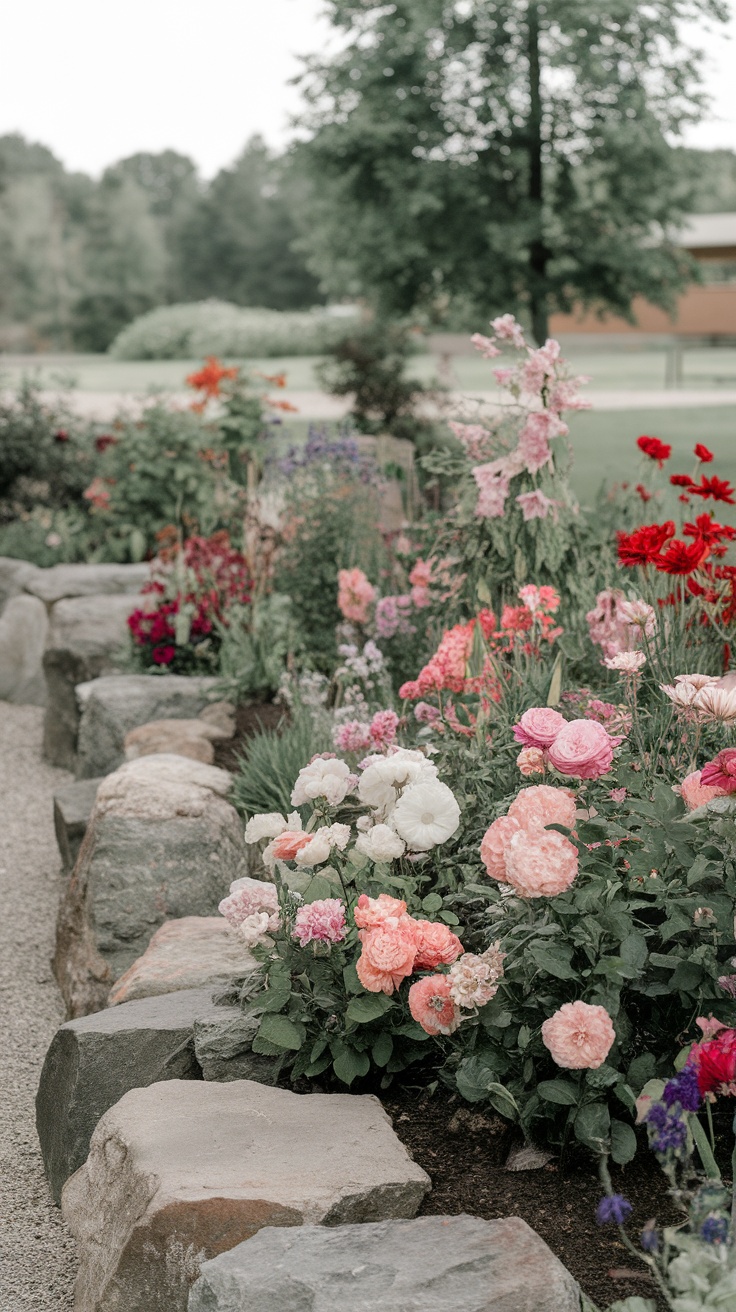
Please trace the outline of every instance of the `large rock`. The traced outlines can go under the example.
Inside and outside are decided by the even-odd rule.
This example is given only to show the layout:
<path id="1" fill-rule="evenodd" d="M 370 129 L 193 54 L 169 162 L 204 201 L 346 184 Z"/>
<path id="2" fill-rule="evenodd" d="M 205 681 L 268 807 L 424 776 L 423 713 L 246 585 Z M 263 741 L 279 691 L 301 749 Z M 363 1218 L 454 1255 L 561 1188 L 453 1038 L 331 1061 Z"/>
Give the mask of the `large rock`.
<path id="1" fill-rule="evenodd" d="M 210 765 L 214 763 L 214 742 L 229 739 L 232 734 L 214 724 L 202 719 L 172 719 L 153 720 L 128 732 L 124 740 L 125 760 L 134 760 L 146 755 L 165 753 L 183 755 Z"/>
<path id="2" fill-rule="evenodd" d="M 75 687 L 117 669 L 125 655 L 128 638 L 127 618 L 138 603 L 138 598 L 126 595 L 84 596 L 58 601 L 52 610 L 50 629 L 43 664 L 47 688 L 47 701 L 43 747 L 44 755 L 50 763 L 68 769 L 75 769 L 79 716 Z M 105 773 L 105 768 L 85 771 L 87 776 Z"/>
<path id="3" fill-rule="evenodd" d="M 0 556 L 0 612 L 9 599 L 23 592 L 34 577 L 42 572 L 34 565 L 29 562 L 19 559 Z"/>
<path id="4" fill-rule="evenodd" d="M 101 782 L 83 844 L 59 910 L 54 970 L 71 1017 L 86 1014 L 104 1007 L 112 983 L 143 953 L 154 931 L 167 919 L 214 915 L 231 882 L 239 876 L 243 855 L 242 823 L 233 807 L 224 799 L 233 779 L 227 772 L 178 756 L 156 755 L 129 762 Z"/>
<path id="5" fill-rule="evenodd" d="M 81 716 L 78 738 L 78 774 L 82 777 L 92 777 L 115 770 L 124 760 L 124 743 L 127 734 L 137 727 L 161 718 L 187 720 L 195 717 L 208 705 L 216 685 L 215 678 L 168 675 L 120 675 L 95 679 L 77 688 L 77 702 Z"/>
<path id="6" fill-rule="evenodd" d="M 96 798 L 97 789 L 102 780 L 98 777 L 73 782 L 64 786 L 54 794 L 54 822 L 57 841 L 63 865 L 66 870 L 71 870 L 74 865 L 86 831 Z"/>
<path id="7" fill-rule="evenodd" d="M 24 588 L 50 606 L 63 599 L 89 596 L 138 594 L 150 575 L 150 567 L 147 563 L 135 564 L 59 564 L 47 569 L 38 569 L 28 566 L 34 572 L 24 578 Z"/>
<path id="8" fill-rule="evenodd" d="M 23 594 L 10 597 L 0 617 L 0 699 L 23 704 L 45 705 L 46 689 L 42 663 L 49 625 L 45 605 L 37 598 Z"/>
<path id="9" fill-rule="evenodd" d="M 239 1009 L 214 1007 L 209 989 L 184 991 L 162 997 L 146 999 L 65 1023 L 56 1033 L 46 1055 L 36 1099 L 36 1123 L 45 1168 L 55 1201 L 60 1202 L 62 1185 L 86 1160 L 92 1133 L 103 1114 L 131 1089 L 171 1079 L 202 1079 L 202 1073 L 194 1052 L 194 1022 L 199 1016 L 205 1024 L 211 1015 Z"/>
<path id="10" fill-rule="evenodd" d="M 168 921 L 156 931 L 145 951 L 116 982 L 109 996 L 108 1005 L 114 1006 L 136 999 L 170 993 L 177 990 L 199 988 L 208 986 L 221 988 L 251 973 L 258 964 L 222 916 L 205 917 L 190 916 Z"/>
<path id="11" fill-rule="evenodd" d="M 304 1096 L 246 1081 L 221 1084 L 172 1081 L 129 1092 L 102 1119 L 92 1137 L 88 1161 L 64 1186 L 62 1212 L 77 1241 L 80 1260 L 75 1312 L 185 1312 L 189 1290 L 203 1262 L 249 1238 L 264 1226 L 336 1225 L 413 1216 L 430 1184 L 427 1175 L 411 1160 L 377 1099 L 349 1094 Z"/>
<path id="12" fill-rule="evenodd" d="M 265 1228 L 249 1240 L 205 1263 L 189 1297 L 189 1312 L 343 1312 L 580 1312 L 580 1292 L 573 1278 L 537 1234 L 518 1218 L 491 1221 L 460 1215 L 342 1226 L 332 1230 L 313 1225 L 292 1230 Z"/>

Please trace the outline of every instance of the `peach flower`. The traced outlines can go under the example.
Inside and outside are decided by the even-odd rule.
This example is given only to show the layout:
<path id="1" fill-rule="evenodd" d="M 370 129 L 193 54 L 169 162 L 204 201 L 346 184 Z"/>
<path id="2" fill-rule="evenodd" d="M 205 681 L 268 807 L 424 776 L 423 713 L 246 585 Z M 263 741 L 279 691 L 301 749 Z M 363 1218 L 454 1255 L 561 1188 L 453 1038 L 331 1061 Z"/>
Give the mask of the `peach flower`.
<path id="1" fill-rule="evenodd" d="M 516 763 L 523 777 L 527 778 L 536 774 L 543 774 L 546 772 L 545 753 L 542 748 L 534 747 L 523 747 L 517 758 Z"/>
<path id="2" fill-rule="evenodd" d="M 349 570 L 343 569 L 338 572 L 338 606 L 344 618 L 359 624 L 363 624 L 367 621 L 370 607 L 375 600 L 376 591 L 362 570 L 357 567 Z"/>
<path id="3" fill-rule="evenodd" d="M 407 918 L 359 932 L 363 950 L 356 966 L 359 980 L 368 991 L 392 993 L 405 977 L 412 973 L 417 951 L 413 923 Z"/>
<path id="4" fill-rule="evenodd" d="M 556 896 L 570 887 L 578 872 L 578 851 L 570 841 L 558 832 L 536 829 L 532 830 L 521 830 L 512 837 L 506 852 L 506 879 L 520 896 L 527 898 Z"/>
<path id="5" fill-rule="evenodd" d="M 528 710 L 522 715 L 518 724 L 514 726 L 513 732 L 516 740 L 524 746 L 529 747 L 545 748 L 550 746 L 568 722 L 558 711 L 548 707 L 536 707 Z"/>
<path id="6" fill-rule="evenodd" d="M 311 841 L 312 835 L 306 832 L 286 831 L 277 837 L 270 845 L 270 857 L 284 861 L 294 860 L 298 852 Z"/>
<path id="7" fill-rule="evenodd" d="M 568 1069 L 597 1069 L 604 1063 L 616 1038 L 615 1030 L 608 1012 L 601 1006 L 588 1004 L 582 1001 L 564 1004 L 541 1027 L 542 1039 L 558 1066 Z"/>
<path id="8" fill-rule="evenodd" d="M 383 925 L 390 919 L 398 919 L 406 915 L 406 902 L 382 893 L 375 899 L 370 897 L 365 894 L 361 894 L 354 910 L 354 919 L 356 926 L 360 929 L 371 929 Z"/>
<path id="9" fill-rule="evenodd" d="M 614 748 L 617 744 L 599 722 L 587 719 L 579 719 L 568 722 L 558 735 L 548 750 L 549 761 L 559 773 L 584 779 L 596 779 L 608 772 L 612 764 Z"/>
<path id="10" fill-rule="evenodd" d="M 459 1026 L 461 1017 L 450 995 L 450 982 L 446 975 L 427 976 L 413 984 L 409 990 L 408 998 L 411 1015 L 428 1034 L 435 1036 L 440 1034 L 449 1035 Z"/>
<path id="11" fill-rule="evenodd" d="M 689 774 L 675 790 L 679 793 L 689 811 L 705 805 L 714 798 L 727 795 L 725 789 L 718 786 L 709 786 L 701 783 L 701 769 Z"/>
<path id="12" fill-rule="evenodd" d="M 522 789 L 509 807 L 508 816 L 517 821 L 523 829 L 544 828 L 552 823 L 562 825 L 571 830 L 575 829 L 576 803 L 575 796 L 570 789 L 541 784 Z"/>
<path id="13" fill-rule="evenodd" d="M 434 969 L 441 964 L 451 965 L 464 951 L 461 941 L 445 924 L 423 920 L 413 921 L 417 954 L 414 964 L 414 969 Z"/>
<path id="14" fill-rule="evenodd" d="M 506 871 L 506 856 L 509 845 L 514 835 L 520 830 L 521 826 L 517 819 L 508 815 L 499 818 L 492 822 L 485 834 L 481 843 L 480 854 L 489 876 L 501 882 L 508 882 Z"/>

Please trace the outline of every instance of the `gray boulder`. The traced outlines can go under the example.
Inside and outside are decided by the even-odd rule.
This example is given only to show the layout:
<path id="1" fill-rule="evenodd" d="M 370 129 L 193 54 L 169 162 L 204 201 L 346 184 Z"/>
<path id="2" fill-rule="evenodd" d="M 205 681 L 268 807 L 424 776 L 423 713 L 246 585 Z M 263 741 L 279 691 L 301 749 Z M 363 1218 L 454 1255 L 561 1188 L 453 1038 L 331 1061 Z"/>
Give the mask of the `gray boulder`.
<path id="1" fill-rule="evenodd" d="M 66 870 L 71 870 L 74 865 L 86 831 L 96 798 L 97 788 L 103 780 L 99 777 L 73 782 L 64 786 L 54 794 L 54 823 L 57 842 L 63 865 Z"/>
<path id="2" fill-rule="evenodd" d="M 22 704 L 45 705 L 46 689 L 42 663 L 49 624 L 45 606 L 35 597 L 19 594 L 10 598 L 0 616 L 0 699 Z"/>
<path id="3" fill-rule="evenodd" d="M 36 1123 L 45 1169 L 55 1201 L 60 1202 L 62 1185 L 86 1160 L 93 1131 L 103 1114 L 131 1089 L 171 1079 L 202 1079 L 202 1073 L 195 1056 L 193 1031 L 195 1019 L 200 1018 L 206 1023 L 211 1014 L 237 1009 L 214 1007 L 209 989 L 183 991 L 127 1004 L 68 1022 L 56 1032 L 45 1058 L 36 1099 Z"/>
<path id="4" fill-rule="evenodd" d="M 194 1042 L 196 1059 L 206 1081 L 252 1080 L 269 1085 L 276 1084 L 282 1065 L 280 1058 L 255 1054 L 250 1049 L 259 1025 L 258 1019 L 244 1013 L 238 1005 L 218 1007 L 205 1015 L 197 1016 L 194 1026 Z"/>
<path id="5" fill-rule="evenodd" d="M 217 681 L 212 678 L 169 675 L 118 675 L 93 679 L 77 688 L 77 703 L 80 715 L 78 739 L 78 774 L 82 777 L 92 777 L 115 770 L 125 759 L 124 745 L 126 736 L 130 731 L 153 720 L 164 719 L 191 719 L 197 717 L 211 699 Z"/>
<path id="6" fill-rule="evenodd" d="M 233 780 L 227 772 L 180 756 L 156 755 L 129 762 L 101 782 L 83 844 L 59 909 L 54 970 L 70 1016 L 84 1015 L 104 1007 L 112 983 L 143 953 L 154 931 L 167 919 L 213 915 L 233 880 L 238 877 L 243 857 L 242 823 L 225 796 Z"/>
<path id="7" fill-rule="evenodd" d="M 57 602 L 52 609 L 50 629 L 43 664 L 47 688 L 47 705 L 44 726 L 43 753 L 48 762 L 66 769 L 75 770 L 79 722 L 79 712 L 75 690 L 76 685 L 110 673 L 117 668 L 124 657 L 128 641 L 127 616 L 138 606 L 138 598 L 125 595 L 76 597 Z M 87 776 L 102 774 L 104 770 L 86 771 Z"/>
<path id="8" fill-rule="evenodd" d="M 42 572 L 38 567 L 26 561 L 14 558 L 0 556 L 0 612 L 9 599 L 23 592 L 34 577 Z"/>
<path id="9" fill-rule="evenodd" d="M 38 569 L 28 566 L 33 572 L 25 576 L 23 585 L 26 591 L 41 599 L 47 605 L 51 605 L 63 599 L 87 596 L 138 594 L 150 575 L 150 567 L 147 563 L 133 564 L 59 564 L 46 569 Z"/>
<path id="10" fill-rule="evenodd" d="M 154 933 L 145 951 L 115 983 L 108 1000 L 111 1006 L 137 999 L 187 989 L 209 986 L 223 988 L 251 973 L 258 963 L 221 915 L 209 917 L 190 916 L 167 921 Z"/>
<path id="11" fill-rule="evenodd" d="M 67 1181 L 62 1194 L 62 1212 L 77 1242 L 80 1264 L 75 1294 L 75 1312 L 186 1312 L 189 1291 L 203 1263 L 249 1238 L 265 1226 L 339 1225 L 413 1216 L 430 1184 L 427 1174 L 411 1160 L 376 1097 L 346 1094 L 303 1096 L 245 1080 L 222 1084 L 172 1080 L 129 1092 L 101 1119 L 92 1137 L 87 1163 Z M 300 1305 L 287 1303 L 281 1309 L 296 1312 Z"/>
<path id="12" fill-rule="evenodd" d="M 519 1217 L 487 1222 L 465 1214 L 344 1226 L 334 1229 L 306 1225 L 298 1229 L 263 1228 L 249 1240 L 203 1264 L 201 1276 L 190 1291 L 188 1312 L 320 1312 L 580 1312 L 580 1290 L 569 1273 L 540 1238 Z"/>

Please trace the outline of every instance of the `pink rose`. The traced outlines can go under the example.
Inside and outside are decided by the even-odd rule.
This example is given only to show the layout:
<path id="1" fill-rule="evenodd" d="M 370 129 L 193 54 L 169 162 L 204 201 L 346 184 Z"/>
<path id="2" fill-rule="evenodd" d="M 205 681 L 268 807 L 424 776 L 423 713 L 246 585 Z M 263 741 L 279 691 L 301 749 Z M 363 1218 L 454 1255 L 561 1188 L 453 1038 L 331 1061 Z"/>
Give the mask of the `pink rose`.
<path id="1" fill-rule="evenodd" d="M 549 762 L 559 773 L 584 779 L 596 779 L 608 772 L 612 763 L 615 743 L 601 724 L 590 719 L 578 719 L 567 723 L 548 750 Z"/>
<path id="2" fill-rule="evenodd" d="M 578 872 L 578 850 L 571 842 L 557 831 L 539 829 L 525 830 L 521 829 L 513 836 L 506 851 L 506 879 L 520 896 L 525 898 L 550 897 L 560 894 L 568 889 L 574 881 Z"/>
<path id="3" fill-rule="evenodd" d="M 725 788 L 718 786 L 707 786 L 702 783 L 702 771 L 698 770 L 689 774 L 675 790 L 679 792 L 688 810 L 690 811 L 706 804 L 715 797 L 728 795 Z"/>
<path id="4" fill-rule="evenodd" d="M 427 1033 L 434 1036 L 440 1034 L 449 1035 L 458 1027 L 461 1018 L 450 994 L 450 982 L 447 975 L 432 975 L 419 980 L 410 987 L 408 999 L 411 1015 Z"/>
<path id="5" fill-rule="evenodd" d="M 574 829 L 576 814 L 576 801 L 575 796 L 570 789 L 541 784 L 522 789 L 509 807 L 508 817 L 515 820 L 524 829 L 543 828 L 551 824 L 559 824 L 572 831 Z"/>
<path id="6" fill-rule="evenodd" d="M 514 726 L 513 732 L 516 740 L 525 746 L 530 747 L 548 748 L 555 740 L 558 734 L 568 723 L 559 712 L 551 708 L 539 707 L 529 709 L 522 715 L 518 724 Z"/>
<path id="7" fill-rule="evenodd" d="M 481 858 L 489 876 L 501 882 L 508 882 L 506 871 L 506 858 L 507 850 L 512 838 L 519 830 L 521 826 L 518 820 L 510 816 L 503 816 L 495 820 L 487 830 L 482 841 L 480 851 Z"/>
<path id="8" fill-rule="evenodd" d="M 448 965 L 453 963 L 464 951 L 461 941 L 445 924 L 423 920 L 418 920 L 413 923 L 417 953 L 414 965 L 414 969 L 435 969 L 442 964 Z"/>
<path id="9" fill-rule="evenodd" d="M 542 1039 L 558 1066 L 568 1069 L 597 1069 L 604 1063 L 615 1040 L 616 1036 L 610 1016 L 602 1006 L 577 1001 L 563 1004 L 541 1027 Z"/>

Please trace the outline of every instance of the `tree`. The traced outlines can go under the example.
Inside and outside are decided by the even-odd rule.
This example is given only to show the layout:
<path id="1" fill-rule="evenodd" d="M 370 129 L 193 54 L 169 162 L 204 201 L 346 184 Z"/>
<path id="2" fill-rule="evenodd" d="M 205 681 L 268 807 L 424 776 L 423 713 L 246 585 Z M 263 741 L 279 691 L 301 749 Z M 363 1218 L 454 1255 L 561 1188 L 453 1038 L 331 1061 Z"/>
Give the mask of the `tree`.
<path id="1" fill-rule="evenodd" d="M 680 23 L 689 18 L 725 19 L 723 0 L 394 0 L 328 0 L 330 21 L 345 34 L 336 54 L 308 59 L 303 83 L 307 104 L 304 121 L 312 137 L 298 152 L 314 186 L 306 243 L 312 265 L 329 291 L 367 296 L 381 311 L 404 314 L 422 311 L 438 322 L 456 305 L 469 315 L 510 308 L 530 320 L 537 341 L 546 337 L 549 311 L 579 305 L 629 315 L 636 294 L 668 309 L 691 272 L 690 260 L 668 242 L 667 231 L 688 206 L 669 140 L 701 115 L 700 56 L 680 46 Z"/>
<path id="2" fill-rule="evenodd" d="M 274 156 L 259 137 L 253 137 L 231 169 L 222 169 L 180 227 L 176 239 L 179 255 L 181 299 L 219 298 L 242 305 L 284 309 L 308 307 L 322 300 L 316 278 L 307 269 L 304 257 L 292 248 L 299 234 L 293 216 L 298 180 L 289 176 L 283 161 Z"/>

